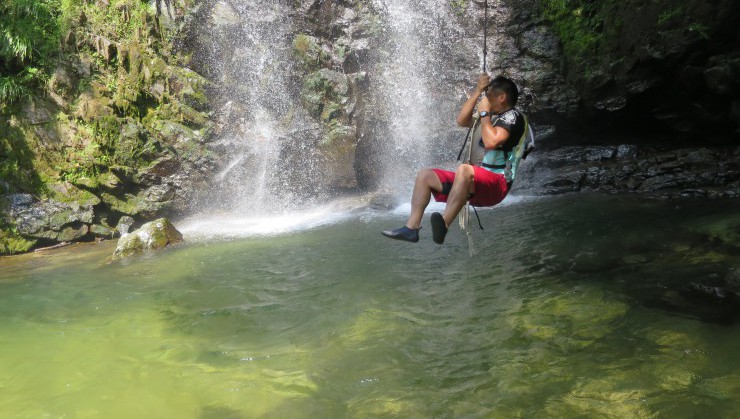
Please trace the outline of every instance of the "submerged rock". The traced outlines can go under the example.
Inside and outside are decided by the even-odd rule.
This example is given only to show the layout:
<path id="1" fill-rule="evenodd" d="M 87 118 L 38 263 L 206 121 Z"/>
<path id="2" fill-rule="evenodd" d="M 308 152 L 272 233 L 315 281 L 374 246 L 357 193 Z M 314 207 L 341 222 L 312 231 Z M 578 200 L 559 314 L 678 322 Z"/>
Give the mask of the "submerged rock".
<path id="1" fill-rule="evenodd" d="M 117 247 L 113 254 L 114 258 L 122 258 L 149 250 L 154 250 L 166 247 L 167 245 L 177 243 L 183 241 L 183 236 L 167 218 L 161 218 L 160 219 L 147 223 L 137 230 L 120 238 Z"/>

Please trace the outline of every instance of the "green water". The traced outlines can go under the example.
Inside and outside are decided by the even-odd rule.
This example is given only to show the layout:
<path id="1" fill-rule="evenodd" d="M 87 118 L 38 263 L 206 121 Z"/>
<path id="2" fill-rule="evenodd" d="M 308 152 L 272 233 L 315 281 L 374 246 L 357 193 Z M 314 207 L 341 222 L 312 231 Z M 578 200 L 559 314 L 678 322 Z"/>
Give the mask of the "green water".
<path id="1" fill-rule="evenodd" d="M 429 226 L 422 230 L 422 242 L 412 245 L 383 239 L 378 230 L 402 224 L 403 215 L 361 213 L 342 223 L 279 236 L 188 243 L 154 254 L 111 263 L 112 243 L 80 245 L 48 253 L 0 259 L 0 418 L 317 418 L 546 417 L 625 418 L 740 417 L 740 322 L 735 323 L 736 305 L 683 293 L 692 282 L 738 289 L 740 277 L 740 201 L 660 201 L 632 198 L 580 196 L 520 203 L 481 212 L 485 232 L 474 232 L 478 258 L 469 259 L 466 238 L 455 228 L 443 247 L 433 244 Z"/>

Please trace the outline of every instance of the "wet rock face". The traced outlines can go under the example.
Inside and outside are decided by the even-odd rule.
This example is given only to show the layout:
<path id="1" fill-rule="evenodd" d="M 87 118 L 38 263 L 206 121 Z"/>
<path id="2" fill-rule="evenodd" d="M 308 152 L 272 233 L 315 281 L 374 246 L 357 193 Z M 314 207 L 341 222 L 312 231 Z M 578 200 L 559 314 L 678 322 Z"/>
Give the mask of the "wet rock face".
<path id="1" fill-rule="evenodd" d="M 581 109 L 577 119 L 570 121 L 571 125 L 588 134 L 606 130 L 617 131 L 622 138 L 631 137 L 643 143 L 685 140 L 703 145 L 730 144 L 737 140 L 740 127 L 737 111 L 740 100 L 740 42 L 740 31 L 736 23 L 740 17 L 740 3 L 730 0 L 697 1 L 633 0 L 625 2 L 600 2 L 595 12 L 605 34 L 592 52 L 587 52 L 585 57 L 563 56 L 565 72 L 570 83 L 577 87 Z M 573 143 L 568 138 L 561 141 Z"/>
<path id="2" fill-rule="evenodd" d="M 85 204 L 80 202 L 65 203 L 50 199 L 39 201 L 30 194 L 15 193 L 11 194 L 0 195 L 0 205 L 3 209 L 3 217 L 5 221 L 13 224 L 18 235 L 35 243 L 41 245 L 91 240 L 95 238 L 112 238 L 115 233 L 108 225 L 105 215 L 95 212 L 95 207 L 100 201 Z"/>
<path id="3" fill-rule="evenodd" d="M 493 64 L 490 69 L 494 73 L 508 74 L 520 86 L 520 102 L 518 106 L 541 124 L 552 124 L 575 116 L 579 108 L 579 97 L 576 88 L 572 83 L 568 83 L 562 70 L 562 46 L 550 23 L 542 19 L 539 0 L 510 0 L 491 5 L 493 12 L 489 26 L 489 39 Z"/>
<path id="4" fill-rule="evenodd" d="M 219 83 L 213 89 L 214 102 L 220 111 L 215 132 L 220 138 L 211 148 L 222 158 L 221 165 L 226 168 L 234 161 L 234 155 L 243 155 L 246 162 L 263 157 L 250 142 L 267 141 L 277 145 L 274 154 L 281 157 L 270 164 L 276 168 L 272 183 L 294 185 L 291 191 L 300 196 L 314 196 L 320 192 L 330 193 L 357 188 L 353 168 L 358 132 L 359 111 L 362 101 L 362 86 L 367 78 L 363 68 L 370 46 L 367 16 L 374 7 L 354 1 L 327 2 L 309 1 L 292 2 L 288 5 L 266 0 L 252 1 L 216 1 L 205 5 L 199 12 L 187 43 L 195 51 L 194 62 L 197 69 Z M 239 181 L 231 182 L 231 173 L 220 187 L 227 189 L 222 196 L 240 195 L 239 187 L 228 184 L 252 183 L 247 172 Z"/>
<path id="5" fill-rule="evenodd" d="M 565 147 L 552 151 L 534 152 L 520 166 L 512 193 L 522 195 L 548 195 L 581 192 L 632 193 L 643 193 L 667 197 L 694 196 L 740 198 L 740 148 L 735 147 L 713 148 L 698 148 L 660 151 L 634 146 L 616 146 Z"/>

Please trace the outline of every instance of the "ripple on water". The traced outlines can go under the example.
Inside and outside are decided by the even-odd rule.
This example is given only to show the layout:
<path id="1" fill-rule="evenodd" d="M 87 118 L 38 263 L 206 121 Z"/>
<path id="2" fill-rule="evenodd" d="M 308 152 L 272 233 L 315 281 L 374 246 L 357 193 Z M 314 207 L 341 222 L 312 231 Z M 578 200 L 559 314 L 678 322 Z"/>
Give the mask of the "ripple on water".
<path id="1" fill-rule="evenodd" d="M 433 244 L 427 234 L 415 245 L 385 240 L 378 231 L 403 221 L 403 215 L 374 213 L 285 235 L 185 243 L 154 254 L 108 263 L 112 245 L 71 248 L 43 259 L 29 256 L 2 261 L 0 292 L 0 383 L 6 383 L 0 403 L 0 416 L 179 417 L 235 416 L 240 417 L 436 417 L 693 417 L 733 417 L 739 414 L 740 364 L 737 323 L 702 323 L 702 316 L 680 310 L 711 309 L 710 303 L 673 299 L 685 285 L 698 280 L 722 281 L 729 289 L 738 264 L 737 241 L 716 226 L 734 225 L 737 207 L 682 201 L 680 210 L 618 197 L 527 201 L 480 213 L 486 230 L 472 233 L 481 256 L 469 258 L 466 237 L 454 226 L 444 247 Z M 653 301 L 671 302 L 670 311 Z"/>

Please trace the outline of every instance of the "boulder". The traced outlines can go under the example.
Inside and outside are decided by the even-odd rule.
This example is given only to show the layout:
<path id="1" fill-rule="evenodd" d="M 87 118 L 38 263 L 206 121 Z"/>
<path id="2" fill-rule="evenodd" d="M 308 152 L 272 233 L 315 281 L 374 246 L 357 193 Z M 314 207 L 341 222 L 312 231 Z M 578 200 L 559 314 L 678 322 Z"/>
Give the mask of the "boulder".
<path id="1" fill-rule="evenodd" d="M 42 100 L 28 100 L 23 103 L 22 110 L 22 114 L 31 125 L 38 125 L 53 122 L 55 111 L 52 105 Z"/>
<path id="2" fill-rule="evenodd" d="M 181 242 L 184 239 L 182 235 L 168 219 L 164 218 L 147 223 L 137 230 L 120 238 L 116 249 L 113 254 L 113 258 L 124 258 L 134 254 L 150 250 L 154 250 L 163 248 L 170 244 Z"/>

